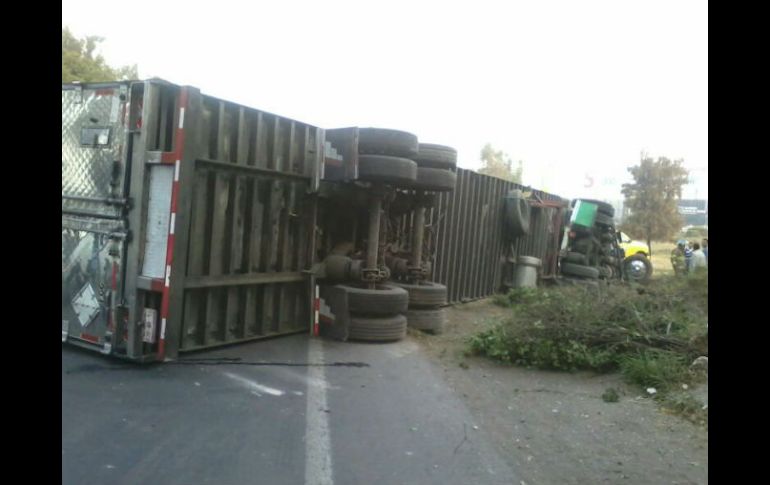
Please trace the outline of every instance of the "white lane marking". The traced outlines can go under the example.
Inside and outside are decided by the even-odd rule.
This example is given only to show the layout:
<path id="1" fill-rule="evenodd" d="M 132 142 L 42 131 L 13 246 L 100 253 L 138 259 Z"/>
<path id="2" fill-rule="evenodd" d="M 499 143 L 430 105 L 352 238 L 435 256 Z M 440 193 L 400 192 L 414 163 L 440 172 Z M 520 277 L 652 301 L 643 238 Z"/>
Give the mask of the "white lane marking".
<path id="1" fill-rule="evenodd" d="M 282 390 L 272 388 L 260 384 L 256 382 L 241 376 L 227 372 L 223 372 L 224 375 L 233 380 L 238 382 L 245 387 L 251 390 L 253 394 L 261 396 L 261 392 L 275 396 L 281 396 L 285 394 Z"/>
<path id="2" fill-rule="evenodd" d="M 306 434 L 305 438 L 306 450 L 305 485 L 333 485 L 333 479 L 327 400 L 326 385 L 310 385 L 307 387 Z M 308 363 L 323 364 L 323 359 L 322 341 L 317 338 L 310 338 L 308 348 Z M 320 382 L 325 383 L 325 368 L 321 365 L 308 366 L 309 382 Z"/>

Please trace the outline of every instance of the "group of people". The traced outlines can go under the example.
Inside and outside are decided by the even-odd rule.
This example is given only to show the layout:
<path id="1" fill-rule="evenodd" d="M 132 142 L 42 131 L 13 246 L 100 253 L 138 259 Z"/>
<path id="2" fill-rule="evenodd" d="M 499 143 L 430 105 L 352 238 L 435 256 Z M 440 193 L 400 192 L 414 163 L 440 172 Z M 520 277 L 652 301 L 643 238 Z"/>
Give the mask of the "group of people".
<path id="1" fill-rule="evenodd" d="M 671 255 L 671 262 L 676 275 L 681 275 L 686 274 L 708 268 L 708 239 L 704 237 L 702 244 L 689 242 L 685 240 L 679 240 Z"/>

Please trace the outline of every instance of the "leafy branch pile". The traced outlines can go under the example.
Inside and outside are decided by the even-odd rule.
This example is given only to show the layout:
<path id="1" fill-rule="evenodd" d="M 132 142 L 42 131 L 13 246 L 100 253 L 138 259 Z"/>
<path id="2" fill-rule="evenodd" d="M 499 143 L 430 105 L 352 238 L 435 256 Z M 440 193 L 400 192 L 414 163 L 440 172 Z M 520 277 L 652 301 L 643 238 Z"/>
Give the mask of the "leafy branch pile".
<path id="1" fill-rule="evenodd" d="M 469 347 L 473 353 L 487 356 L 498 361 L 546 369 L 611 371 L 619 369 L 630 382 L 664 391 L 676 385 L 690 381 L 695 377 L 689 370 L 689 365 L 697 356 L 708 355 L 708 273 L 704 272 L 687 278 L 662 278 L 644 286 L 613 285 L 597 288 L 576 286 L 541 289 L 518 289 L 496 298 L 496 303 L 512 308 L 511 315 L 500 324 L 471 338 Z"/>

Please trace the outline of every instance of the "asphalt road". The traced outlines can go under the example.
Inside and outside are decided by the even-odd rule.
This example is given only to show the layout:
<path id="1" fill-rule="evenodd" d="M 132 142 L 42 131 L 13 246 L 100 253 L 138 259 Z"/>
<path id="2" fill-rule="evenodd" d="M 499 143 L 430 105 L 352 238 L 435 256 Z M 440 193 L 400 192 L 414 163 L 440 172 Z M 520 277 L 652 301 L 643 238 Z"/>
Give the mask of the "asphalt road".
<path id="1" fill-rule="evenodd" d="M 148 366 L 131 365 L 68 346 L 62 345 L 62 484 L 311 484 L 316 485 L 401 484 L 520 484 L 514 472 L 501 458 L 460 399 L 449 390 L 436 368 L 410 339 L 392 344 L 342 343 L 294 336 L 183 356 L 182 362 Z M 225 359 L 241 359 L 239 366 Z"/>

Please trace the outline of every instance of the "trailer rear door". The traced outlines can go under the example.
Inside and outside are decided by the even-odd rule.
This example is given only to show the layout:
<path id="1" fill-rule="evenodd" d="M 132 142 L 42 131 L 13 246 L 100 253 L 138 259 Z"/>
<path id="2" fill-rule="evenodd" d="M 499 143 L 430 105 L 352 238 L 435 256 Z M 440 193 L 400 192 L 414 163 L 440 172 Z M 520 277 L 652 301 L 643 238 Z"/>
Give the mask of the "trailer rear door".
<path id="1" fill-rule="evenodd" d="M 115 309 L 120 299 L 124 250 L 127 235 L 126 212 L 127 169 L 125 159 L 127 130 L 124 124 L 128 99 L 128 85 L 124 83 L 63 85 L 62 90 L 62 340 L 110 351 L 112 329 L 116 318 Z"/>

